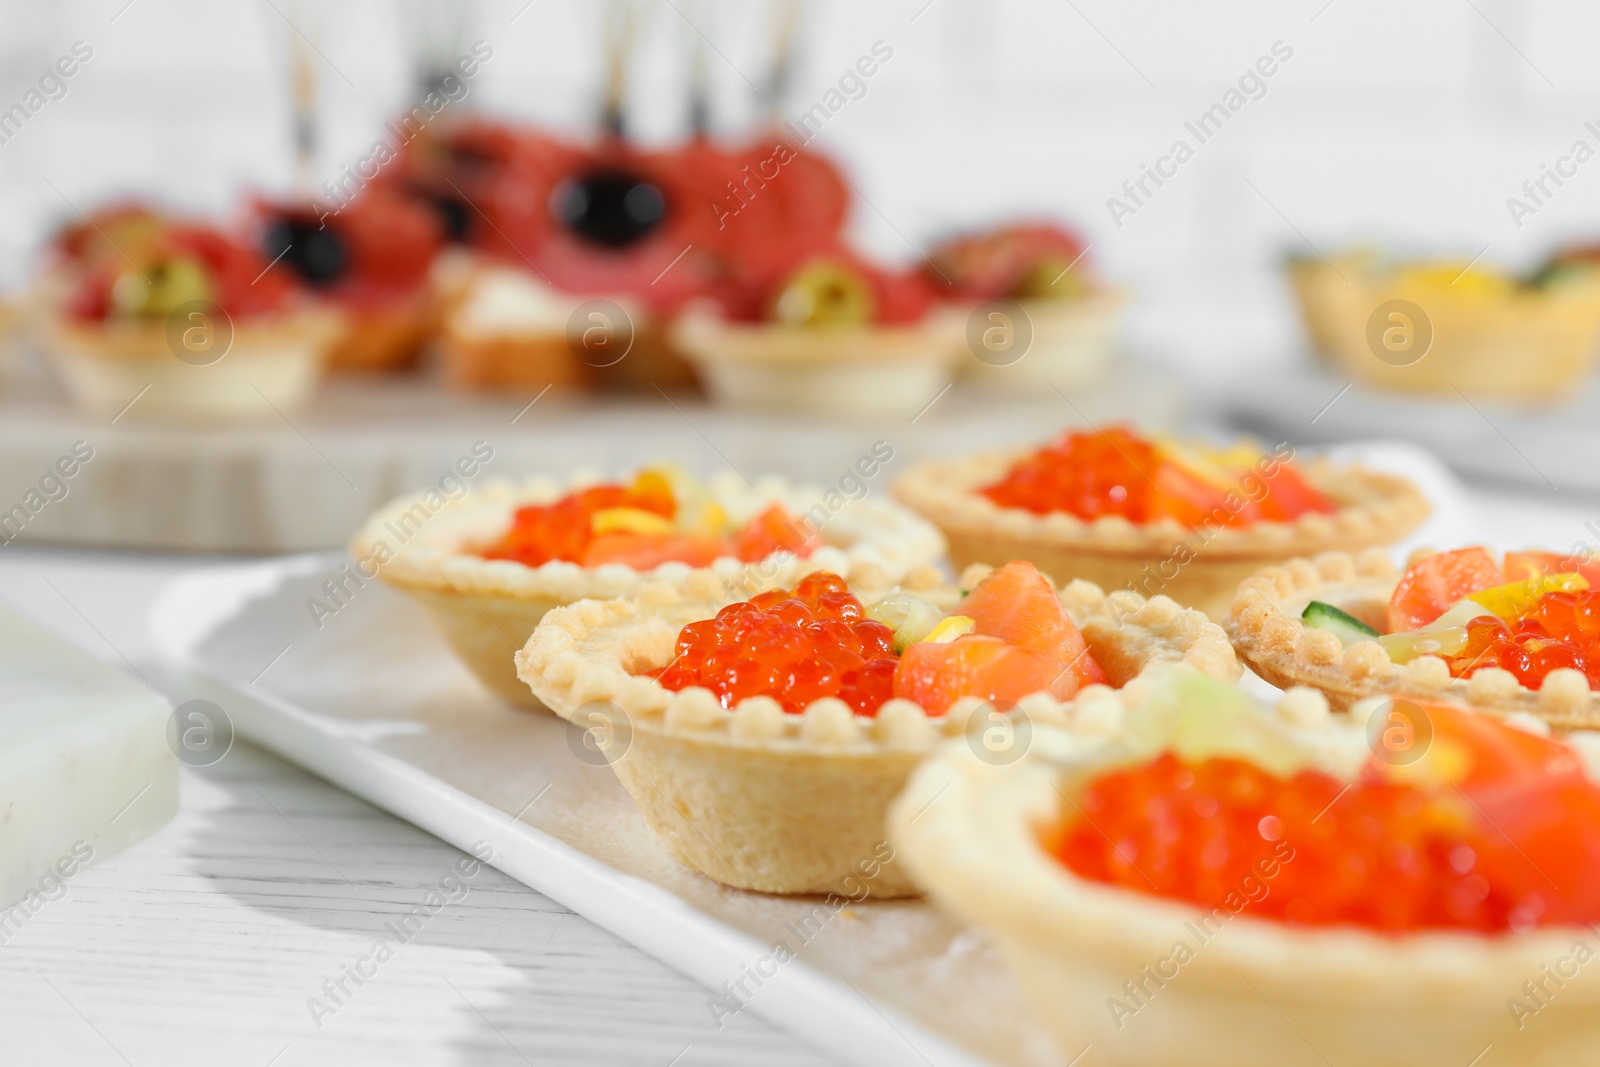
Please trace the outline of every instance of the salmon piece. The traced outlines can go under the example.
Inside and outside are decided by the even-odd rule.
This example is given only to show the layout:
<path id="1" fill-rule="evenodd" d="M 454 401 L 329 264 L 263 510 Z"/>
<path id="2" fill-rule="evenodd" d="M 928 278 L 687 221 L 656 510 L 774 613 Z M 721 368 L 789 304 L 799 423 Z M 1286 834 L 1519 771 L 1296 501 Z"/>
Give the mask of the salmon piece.
<path id="1" fill-rule="evenodd" d="M 990 573 L 957 607 L 954 612 L 974 619 L 975 633 L 997 638 L 1024 651 L 1071 668 L 1080 686 L 1107 682 L 1105 674 L 1089 652 L 1085 639 L 1066 613 L 1047 578 L 1027 561 L 1014 561 Z"/>
<path id="2" fill-rule="evenodd" d="M 893 681 L 893 695 L 918 702 L 930 714 L 943 714 L 962 696 L 974 696 L 991 702 L 1012 704 L 1031 693 L 1045 692 L 1060 700 L 1067 700 L 1080 689 L 1079 675 L 1068 666 L 1024 650 L 995 637 L 973 634 L 948 642 L 927 642 L 908 645 L 896 668 Z"/>

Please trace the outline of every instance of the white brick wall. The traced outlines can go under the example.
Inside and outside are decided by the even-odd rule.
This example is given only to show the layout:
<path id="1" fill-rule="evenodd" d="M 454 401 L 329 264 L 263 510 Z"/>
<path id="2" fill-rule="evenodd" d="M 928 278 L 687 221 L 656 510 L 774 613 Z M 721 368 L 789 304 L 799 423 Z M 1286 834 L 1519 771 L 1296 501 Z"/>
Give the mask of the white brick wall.
<path id="1" fill-rule="evenodd" d="M 1283 359 L 1300 342 L 1276 268 L 1281 253 L 1310 241 L 1327 251 L 1364 235 L 1423 250 L 1525 265 L 1570 236 L 1600 236 L 1600 158 L 1589 164 L 1518 230 L 1504 200 L 1582 136 L 1600 150 L 1583 121 L 1600 119 L 1600 68 L 1590 56 L 1600 32 L 1600 6 L 1571 0 L 1105 0 L 820 0 L 807 6 L 802 60 L 786 111 L 798 114 L 879 38 L 894 47 L 894 57 L 826 127 L 819 142 L 849 161 L 870 204 L 856 213 L 857 234 L 868 247 L 898 259 L 946 228 L 1034 209 L 1064 214 L 1089 232 L 1106 272 L 1137 289 L 1130 336 L 1138 347 L 1171 361 Z M 361 155 L 406 88 L 393 0 L 133 0 L 52 6 L 5 0 L 0 12 L 16 30 L 0 43 L 0 109 L 76 38 L 95 47 L 95 59 L 0 152 L 0 284 L 18 284 L 29 245 L 69 210 L 45 179 L 83 207 L 119 189 L 160 190 L 173 200 L 221 209 L 241 184 L 281 188 L 291 174 L 276 51 L 288 31 L 278 9 L 318 32 L 325 100 L 324 171 Z M 527 0 L 482 0 L 475 32 L 497 48 L 473 92 L 486 106 L 578 129 L 590 120 L 598 88 L 600 3 L 562 0 Z M 746 0 L 657 3 L 639 52 L 632 114 L 646 139 L 669 140 L 682 124 L 687 13 L 717 44 L 709 59 L 722 125 L 738 129 L 753 113 L 743 75 L 761 80 L 766 6 Z M 1279 39 L 1295 52 L 1252 100 L 1119 230 L 1104 204 Z"/>

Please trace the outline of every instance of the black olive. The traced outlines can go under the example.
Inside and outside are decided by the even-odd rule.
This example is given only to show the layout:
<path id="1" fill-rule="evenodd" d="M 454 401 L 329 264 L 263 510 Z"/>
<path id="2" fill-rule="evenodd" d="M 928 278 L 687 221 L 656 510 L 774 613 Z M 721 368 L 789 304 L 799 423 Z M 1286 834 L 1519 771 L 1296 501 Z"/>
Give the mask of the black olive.
<path id="1" fill-rule="evenodd" d="M 271 259 L 282 257 L 281 262 L 293 270 L 306 282 L 312 285 L 322 285 L 336 281 L 348 268 L 349 256 L 343 240 L 315 219 L 280 218 L 270 226 L 265 235 L 263 252 Z"/>
<path id="2" fill-rule="evenodd" d="M 453 243 L 464 243 L 471 238 L 475 224 L 475 213 L 465 200 L 453 194 L 434 193 L 428 196 L 427 201 L 429 206 L 440 220 L 448 240 Z"/>
<path id="3" fill-rule="evenodd" d="M 624 248 L 647 238 L 664 220 L 667 209 L 666 199 L 659 187 L 636 174 L 619 170 L 600 170 L 579 175 L 561 184 L 552 197 L 552 209 L 558 221 L 583 240 L 610 249 Z"/>

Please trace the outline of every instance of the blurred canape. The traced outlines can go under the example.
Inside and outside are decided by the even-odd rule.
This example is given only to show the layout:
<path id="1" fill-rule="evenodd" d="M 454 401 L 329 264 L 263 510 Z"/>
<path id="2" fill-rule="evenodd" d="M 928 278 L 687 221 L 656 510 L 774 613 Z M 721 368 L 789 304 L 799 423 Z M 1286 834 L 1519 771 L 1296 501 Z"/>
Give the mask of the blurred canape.
<path id="1" fill-rule="evenodd" d="M 320 372 L 323 351 L 337 327 L 337 318 L 305 297 L 287 272 L 268 270 L 269 260 L 206 223 L 143 215 L 118 231 L 111 250 L 83 249 L 65 301 L 49 311 L 45 331 L 48 348 L 75 403 L 91 413 L 116 417 L 129 410 L 139 416 L 203 421 L 277 417 L 300 406 L 313 390 Z"/>
<path id="2" fill-rule="evenodd" d="M 1333 365 L 1362 385 L 1411 392 L 1474 396 L 1514 402 L 1552 401 L 1567 395 L 1591 372 L 1600 349 L 1600 271 L 1580 259 L 1521 278 L 1475 263 L 1424 260 L 1395 262 L 1367 253 L 1342 256 L 1330 261 L 1301 259 L 1291 264 L 1290 273 L 1313 345 L 1324 352 Z"/>
<path id="3" fill-rule="evenodd" d="M 573 388 L 593 384 L 593 375 L 568 342 L 567 326 L 578 302 L 549 285 L 527 270 L 477 259 L 453 257 L 441 260 L 436 276 L 445 299 L 438 344 L 444 378 L 450 385 L 469 390 L 542 389 L 546 386 Z"/>
<path id="4" fill-rule="evenodd" d="M 745 262 L 746 277 L 719 296 L 718 306 L 706 302 L 687 311 L 677 326 L 676 340 L 705 377 L 715 400 L 734 406 L 845 415 L 915 415 L 947 385 L 960 349 L 959 333 L 933 313 L 933 293 L 918 274 L 881 267 L 834 243 Z"/>
<path id="5" fill-rule="evenodd" d="M 327 365 L 331 371 L 379 372 L 413 370 L 436 328 L 437 312 L 429 282 L 431 265 L 444 240 L 444 228 L 438 216 L 424 204 L 376 184 L 342 205 L 263 203 L 258 206 L 259 248 L 276 269 L 291 271 L 301 283 L 339 312 L 342 327 L 329 346 Z"/>
<path id="6" fill-rule="evenodd" d="M 946 300 L 965 329 L 971 316 L 993 301 L 1013 301 L 1025 316 L 1025 324 L 995 320 L 994 325 L 1029 332 L 1029 340 L 1019 356 L 1011 353 L 1014 335 L 1008 335 L 991 360 L 976 354 L 990 320 L 978 323 L 977 340 L 971 345 L 977 358 L 965 365 L 967 376 L 987 386 L 1028 392 L 1049 384 L 1079 386 L 1103 378 L 1115 354 L 1117 318 L 1125 301 L 1123 294 L 1102 284 L 1095 276 L 1084 240 L 1059 225 L 1046 223 L 1016 225 L 949 240 L 932 250 L 923 276 Z"/>

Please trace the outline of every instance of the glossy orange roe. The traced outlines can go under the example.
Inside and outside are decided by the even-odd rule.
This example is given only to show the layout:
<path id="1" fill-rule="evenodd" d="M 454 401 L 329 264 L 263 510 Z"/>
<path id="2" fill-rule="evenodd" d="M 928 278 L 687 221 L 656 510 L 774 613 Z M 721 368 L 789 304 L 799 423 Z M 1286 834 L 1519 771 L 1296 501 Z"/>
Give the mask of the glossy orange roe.
<path id="1" fill-rule="evenodd" d="M 787 713 L 798 714 L 818 698 L 839 697 L 857 714 L 871 716 L 891 697 L 896 658 L 891 627 L 866 617 L 864 608 L 840 576 L 821 570 L 805 577 L 793 590 L 774 590 L 722 608 L 715 618 L 687 624 L 680 632 L 674 661 L 655 675 L 663 686 L 674 691 L 697 685 L 709 689 L 729 710 L 746 698 L 762 695 L 773 697 Z"/>
<path id="2" fill-rule="evenodd" d="M 1538 599 L 1528 611 L 1509 623 L 1486 615 L 1468 623 L 1468 642 L 1463 651 L 1449 661 L 1452 675 L 1465 678 L 1486 667 L 1500 667 L 1510 672 L 1526 687 L 1538 689 L 1550 671 L 1566 667 L 1584 672 L 1592 688 L 1600 688 L 1600 591 L 1549 593 Z"/>
<path id="3" fill-rule="evenodd" d="M 1190 766 L 1169 753 L 1146 765 L 1109 772 L 1090 784 L 1057 839 L 1045 842 L 1063 863 L 1082 877 L 1145 893 L 1302 925 L 1354 924 L 1393 933 L 1433 929 L 1459 929 L 1495 933 L 1541 926 L 1586 923 L 1600 919 L 1600 789 L 1581 775 L 1571 757 L 1543 755 L 1543 769 L 1494 767 L 1486 780 L 1431 787 L 1395 782 L 1372 770 L 1351 786 L 1321 772 L 1304 771 L 1285 781 L 1238 759 L 1215 758 Z M 1509 750 L 1496 757 L 1513 764 L 1528 753 Z M 1533 738 L 1524 747 L 1557 745 Z"/>
<path id="4" fill-rule="evenodd" d="M 702 567 L 725 555 L 753 563 L 779 550 L 804 558 L 821 542 L 815 532 L 776 503 L 757 515 L 730 538 L 676 533 L 594 532 L 595 513 L 612 508 L 632 508 L 673 520 L 678 508 L 670 483 L 659 474 L 644 473 L 630 485 L 604 484 L 571 493 L 552 504 L 525 506 L 516 510 L 511 527 L 498 542 L 480 551 L 483 558 L 512 560 L 532 567 L 557 560 L 592 566 L 617 562 L 644 571 L 673 560 Z"/>
<path id="5" fill-rule="evenodd" d="M 1191 470 L 1164 449 L 1119 426 L 1100 432 L 1071 432 L 1015 464 L 998 482 L 978 490 L 996 504 L 1043 514 L 1062 511 L 1090 520 L 1103 516 L 1120 516 L 1138 524 L 1170 517 L 1186 525 L 1234 526 L 1265 520 L 1282 521 L 1310 512 L 1332 513 L 1336 503 L 1309 484 L 1290 463 L 1265 458 L 1254 470 L 1240 471 L 1221 482 Z"/>

